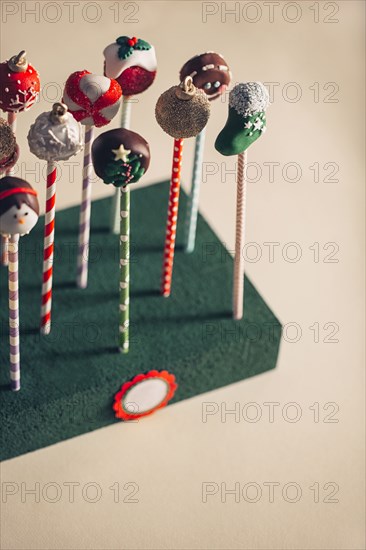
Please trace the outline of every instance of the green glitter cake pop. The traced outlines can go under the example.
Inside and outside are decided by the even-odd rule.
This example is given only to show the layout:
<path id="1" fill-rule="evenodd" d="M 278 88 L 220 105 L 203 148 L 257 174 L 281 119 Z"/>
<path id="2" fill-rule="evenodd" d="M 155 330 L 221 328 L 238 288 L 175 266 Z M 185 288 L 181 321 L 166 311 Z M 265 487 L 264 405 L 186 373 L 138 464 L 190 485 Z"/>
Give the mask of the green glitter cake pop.
<path id="1" fill-rule="evenodd" d="M 269 103 L 269 95 L 265 86 L 259 82 L 238 83 L 229 94 L 229 112 L 228 119 L 225 126 L 218 136 L 215 143 L 215 147 L 217 151 L 226 156 L 236 155 L 243 152 L 255 141 L 259 138 L 266 129 L 266 120 L 265 111 Z"/>

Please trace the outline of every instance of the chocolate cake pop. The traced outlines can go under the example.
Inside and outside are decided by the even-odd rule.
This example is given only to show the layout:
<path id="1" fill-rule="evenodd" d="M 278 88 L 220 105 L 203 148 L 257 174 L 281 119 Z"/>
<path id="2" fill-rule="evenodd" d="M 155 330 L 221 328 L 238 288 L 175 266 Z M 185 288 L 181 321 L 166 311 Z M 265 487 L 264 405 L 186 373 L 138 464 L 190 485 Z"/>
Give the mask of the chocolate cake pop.
<path id="1" fill-rule="evenodd" d="M 39 205 L 37 197 L 37 192 L 33 189 L 29 183 L 22 179 L 10 175 L 0 179 L 0 233 L 6 235 L 16 235 L 14 234 L 24 235 L 30 232 L 37 222 L 39 215 Z"/>
<path id="2" fill-rule="evenodd" d="M 177 139 L 193 137 L 199 134 L 206 125 L 210 114 L 210 105 L 205 93 L 194 86 L 192 78 L 187 77 L 181 85 L 171 87 L 160 96 L 156 104 L 155 113 L 156 119 L 162 129 L 172 137 Z"/>
<path id="3" fill-rule="evenodd" d="M 189 75 L 193 80 L 193 84 L 198 88 L 203 90 L 206 94 L 209 100 L 213 100 L 223 94 L 226 90 L 231 80 L 231 72 L 224 58 L 219 54 L 210 51 L 196 56 L 185 63 L 180 72 L 180 80 L 182 81 Z"/>
<path id="4" fill-rule="evenodd" d="M 105 76 L 91 74 L 88 70 L 73 72 L 66 81 L 63 97 L 63 102 L 77 121 L 86 126 L 92 126 L 101 127 L 108 124 L 118 112 L 121 102 L 122 91 L 120 86 L 116 80 L 110 79 Z"/>
<path id="5" fill-rule="evenodd" d="M 0 172 L 7 170 L 13 167 L 16 163 L 18 159 L 19 155 L 19 148 L 12 130 L 10 126 L 4 119 L 0 118 Z"/>
<path id="6" fill-rule="evenodd" d="M 66 160 L 78 153 L 82 149 L 83 145 L 81 134 L 81 126 L 67 110 L 67 106 L 60 103 L 54 103 L 52 111 L 43 113 L 39 115 L 30 129 L 28 135 L 28 140 L 30 151 L 40 159 L 48 161 L 53 161 Z"/>
<path id="7" fill-rule="evenodd" d="M 3 111 L 16 113 L 28 110 L 35 102 L 40 91 L 40 84 L 39 75 L 32 65 L 29 64 L 26 57 L 26 53 L 23 49 L 17 56 L 13 56 L 11 59 L 0 64 L 0 107 Z"/>
<path id="8" fill-rule="evenodd" d="M 229 110 L 228 119 L 225 126 L 218 136 L 215 143 L 215 148 L 222 154 L 226 156 L 239 154 L 243 152 L 266 131 L 266 120 L 265 111 L 269 104 L 269 95 L 265 86 L 259 82 L 238 83 L 232 90 L 229 95 Z"/>
<path id="9" fill-rule="evenodd" d="M 157 64 L 156 56 L 154 47 L 144 40 L 135 37 L 121 36 L 113 43 L 106 47 L 103 53 L 105 58 L 104 72 L 106 76 L 117 80 L 121 87 L 124 96 L 129 96 L 141 93 L 151 86 L 156 76 Z"/>
<path id="10" fill-rule="evenodd" d="M 131 183 L 136 183 L 148 169 L 150 161 L 150 151 L 148 143 L 138 134 L 126 129 L 119 128 L 108 131 L 96 138 L 92 146 L 92 160 L 95 172 L 106 184 L 112 184 L 116 187 L 121 187 Z"/>

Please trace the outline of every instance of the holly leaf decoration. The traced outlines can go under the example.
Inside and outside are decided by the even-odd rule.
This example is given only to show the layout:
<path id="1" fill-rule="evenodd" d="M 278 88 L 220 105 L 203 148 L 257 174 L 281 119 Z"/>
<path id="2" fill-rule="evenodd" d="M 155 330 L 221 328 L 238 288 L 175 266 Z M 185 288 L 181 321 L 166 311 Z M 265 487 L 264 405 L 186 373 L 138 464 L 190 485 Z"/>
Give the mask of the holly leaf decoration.
<path id="1" fill-rule="evenodd" d="M 151 45 L 147 42 L 139 38 L 135 46 L 134 45 L 134 49 L 139 50 L 147 50 L 151 49 Z"/>
<path id="2" fill-rule="evenodd" d="M 141 178 L 145 171 L 145 170 L 141 165 L 140 157 L 136 154 L 128 155 L 128 161 L 124 162 L 121 160 L 115 160 L 108 163 L 105 167 L 103 181 L 107 184 L 113 184 L 114 186 L 119 188 L 128 184 L 137 182 Z"/>
<path id="3" fill-rule="evenodd" d="M 131 38 L 127 36 L 121 36 L 116 39 L 116 43 L 120 46 L 118 50 L 118 57 L 121 59 L 126 59 L 133 54 L 134 50 L 147 50 L 151 49 L 151 45 L 147 42 L 141 39 Z"/>

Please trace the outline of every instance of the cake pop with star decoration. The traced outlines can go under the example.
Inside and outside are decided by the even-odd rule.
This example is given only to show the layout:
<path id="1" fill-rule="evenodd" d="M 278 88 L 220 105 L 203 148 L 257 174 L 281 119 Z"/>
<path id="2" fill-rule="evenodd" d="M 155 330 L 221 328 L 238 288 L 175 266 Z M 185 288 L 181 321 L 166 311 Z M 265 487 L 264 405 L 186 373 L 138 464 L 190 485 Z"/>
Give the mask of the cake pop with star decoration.
<path id="1" fill-rule="evenodd" d="M 28 110 L 35 102 L 40 91 L 40 82 L 38 73 L 31 64 L 27 60 L 26 53 L 23 49 L 18 55 L 12 57 L 11 59 L 0 64 L 0 107 L 3 111 L 16 113 Z"/>
<path id="2" fill-rule="evenodd" d="M 143 92 L 150 87 L 155 78 L 157 69 L 157 61 L 154 47 L 144 40 L 134 37 L 120 36 L 115 42 L 107 46 L 103 52 L 105 59 L 105 65 L 104 70 L 107 77 L 116 79 L 121 86 L 124 96 L 132 96 Z"/>
<path id="3" fill-rule="evenodd" d="M 106 184 L 112 184 L 116 187 L 121 187 L 131 183 L 136 183 L 148 169 L 150 161 L 150 152 L 148 143 L 138 134 L 126 129 L 119 128 L 105 132 L 95 139 L 92 148 L 92 159 L 95 172 Z"/>
<path id="4" fill-rule="evenodd" d="M 222 56 L 214 52 L 210 51 L 193 57 L 184 64 L 180 72 L 180 80 L 182 81 L 189 75 L 193 80 L 193 84 L 198 88 L 204 91 L 210 101 L 217 98 L 225 92 L 230 83 L 232 76 L 228 65 Z"/>
<path id="5" fill-rule="evenodd" d="M 92 159 L 95 172 L 105 183 L 114 185 L 120 193 L 120 300 L 119 309 L 120 313 L 119 332 L 119 351 L 126 354 L 129 350 L 129 327 L 130 323 L 129 314 L 130 292 L 130 211 L 130 184 L 138 182 L 148 169 L 150 162 L 150 152 L 149 145 L 143 137 L 136 133 L 124 128 L 120 128 L 105 132 L 96 139 L 92 147 Z"/>

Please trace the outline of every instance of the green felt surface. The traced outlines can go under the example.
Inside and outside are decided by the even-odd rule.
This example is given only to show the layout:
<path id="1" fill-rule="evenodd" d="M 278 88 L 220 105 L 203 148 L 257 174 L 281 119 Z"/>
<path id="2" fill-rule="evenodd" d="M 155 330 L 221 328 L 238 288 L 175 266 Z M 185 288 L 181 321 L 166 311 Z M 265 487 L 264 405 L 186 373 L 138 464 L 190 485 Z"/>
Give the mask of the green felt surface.
<path id="1" fill-rule="evenodd" d="M 196 250 L 192 255 L 182 251 L 184 211 L 187 200 L 182 192 L 172 293 L 170 299 L 162 298 L 159 293 L 169 182 L 131 192 L 131 298 L 130 353 L 118 354 L 118 258 L 119 254 L 118 237 L 109 233 L 110 200 L 106 199 L 93 202 L 89 286 L 85 291 L 75 287 L 78 214 L 78 207 L 57 212 L 54 282 L 53 330 L 50 335 L 41 337 L 38 332 L 41 288 L 43 218 L 30 235 L 21 239 L 20 250 L 21 392 L 14 393 L 9 390 L 7 307 L 7 271 L 3 266 L 0 270 L 1 347 L 0 391 L 1 459 L 7 459 L 116 422 L 112 409 L 113 397 L 123 383 L 137 374 L 154 369 L 167 370 L 175 375 L 179 387 L 171 403 L 235 382 L 275 367 L 281 332 L 280 324 L 248 279 L 245 279 L 245 313 L 242 321 L 234 322 L 231 317 L 232 260 L 206 222 L 199 216 Z"/>

